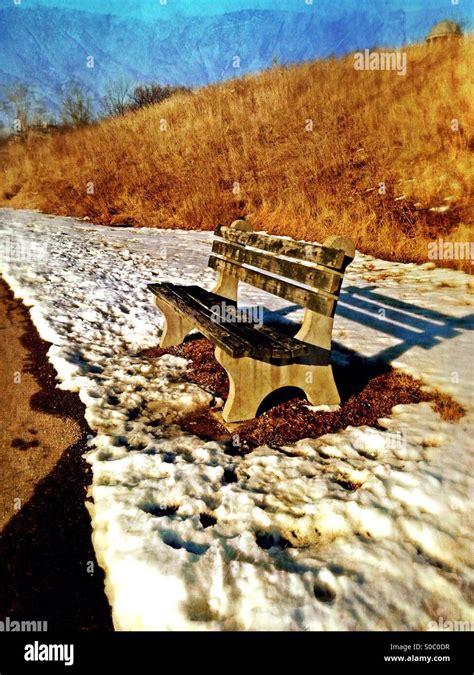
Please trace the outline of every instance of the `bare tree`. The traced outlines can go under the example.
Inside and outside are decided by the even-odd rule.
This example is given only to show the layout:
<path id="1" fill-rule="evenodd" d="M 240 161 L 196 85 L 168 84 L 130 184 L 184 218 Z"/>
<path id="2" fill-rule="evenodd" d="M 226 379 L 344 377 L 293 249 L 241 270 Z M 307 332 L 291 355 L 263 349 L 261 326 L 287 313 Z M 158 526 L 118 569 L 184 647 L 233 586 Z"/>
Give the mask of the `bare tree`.
<path id="1" fill-rule="evenodd" d="M 142 107 L 159 103 L 164 100 L 177 93 L 188 92 L 191 90 L 183 86 L 162 85 L 155 83 L 138 85 L 131 95 L 131 105 L 132 109 L 137 109 Z"/>
<path id="2" fill-rule="evenodd" d="M 102 99 L 102 110 L 106 116 L 123 116 L 129 110 L 131 94 L 131 85 L 123 79 L 121 79 L 111 84 L 107 87 L 105 94 Z"/>
<path id="3" fill-rule="evenodd" d="M 73 83 L 63 98 L 61 107 L 62 115 L 64 123 L 75 127 L 89 124 L 93 121 L 94 117 L 92 98 L 85 90 L 80 83 Z"/>
<path id="4" fill-rule="evenodd" d="M 36 122 L 45 112 L 44 106 L 37 100 L 33 91 L 28 85 L 20 83 L 16 83 L 10 86 L 3 87 L 2 92 L 2 96 L 1 109 L 6 112 L 12 119 L 12 126 L 14 131 L 19 134 L 25 133 L 32 122 Z"/>

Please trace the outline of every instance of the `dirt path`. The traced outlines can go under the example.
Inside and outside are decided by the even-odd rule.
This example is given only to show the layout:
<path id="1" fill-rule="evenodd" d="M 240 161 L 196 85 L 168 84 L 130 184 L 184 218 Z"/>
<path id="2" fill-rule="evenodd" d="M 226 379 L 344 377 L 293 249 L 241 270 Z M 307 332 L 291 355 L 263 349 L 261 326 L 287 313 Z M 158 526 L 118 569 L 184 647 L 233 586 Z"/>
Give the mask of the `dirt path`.
<path id="1" fill-rule="evenodd" d="M 49 344 L 40 339 L 23 304 L 15 301 L 9 288 L 0 279 L 0 531 L 0 618 L 48 621 L 49 630 L 69 629 L 73 630 L 112 629 L 109 607 L 103 591 L 103 574 L 97 564 L 91 543 L 90 520 L 84 504 L 85 489 L 90 480 L 88 467 L 82 458 L 88 430 L 84 417 L 84 408 L 77 395 L 56 389 L 55 371 L 46 358 Z"/>

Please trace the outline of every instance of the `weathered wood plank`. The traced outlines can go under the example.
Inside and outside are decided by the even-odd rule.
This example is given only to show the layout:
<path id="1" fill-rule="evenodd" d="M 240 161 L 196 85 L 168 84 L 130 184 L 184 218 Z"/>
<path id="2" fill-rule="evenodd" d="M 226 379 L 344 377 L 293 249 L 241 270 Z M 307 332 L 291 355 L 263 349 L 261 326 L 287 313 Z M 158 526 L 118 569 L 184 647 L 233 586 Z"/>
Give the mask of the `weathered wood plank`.
<path id="1" fill-rule="evenodd" d="M 220 323 L 230 333 L 238 337 L 247 346 L 251 349 L 253 354 L 263 357 L 270 357 L 275 356 L 284 357 L 288 356 L 288 351 L 284 349 L 282 345 L 261 334 L 251 325 L 240 322 L 228 322 L 224 321 Z M 236 303 L 226 301 L 226 299 L 213 293 L 199 287 L 195 286 L 189 292 L 191 297 L 199 302 L 203 307 L 204 311 L 209 311 L 209 316 L 212 321 L 216 321 L 216 312 L 227 307 L 237 308 Z"/>
<path id="2" fill-rule="evenodd" d="M 268 325 L 264 325 L 261 327 L 257 328 L 258 331 L 267 335 L 277 342 L 281 344 L 283 349 L 290 353 L 292 357 L 301 356 L 309 352 L 309 349 L 307 344 L 295 338 L 280 332 L 276 327 Z"/>
<path id="3" fill-rule="evenodd" d="M 303 307 L 307 307 L 318 313 L 328 316 L 332 316 L 335 308 L 335 300 L 333 299 L 295 285 L 287 281 L 277 279 L 261 272 L 248 269 L 236 264 L 211 255 L 209 259 L 209 266 L 214 269 L 220 272 L 224 272 L 237 278 L 241 281 L 262 289 L 270 293 L 297 303 Z"/>
<path id="4" fill-rule="evenodd" d="M 167 303 L 179 314 L 193 321 L 203 334 L 220 347 L 236 358 L 252 355 L 252 346 L 244 343 L 236 336 L 229 333 L 222 324 L 212 321 L 210 315 L 210 311 L 206 313 L 202 305 L 191 298 L 185 299 L 166 284 L 152 284 L 147 288 L 163 301 Z"/>
<path id="5" fill-rule="evenodd" d="M 341 269 L 344 265 L 346 257 L 344 251 L 334 248 L 330 248 L 316 244 L 282 238 L 264 233 L 242 231 L 237 229 L 219 224 L 215 230 L 215 236 L 237 244 L 249 246 L 276 254 L 313 262 L 337 270 Z"/>
<path id="6" fill-rule="evenodd" d="M 227 324 L 229 329 L 235 333 L 239 338 L 254 345 L 258 345 L 266 350 L 265 355 L 274 358 L 283 358 L 301 356 L 309 352 L 308 345 L 303 342 L 292 337 L 279 332 L 277 329 L 270 326 L 255 326 L 251 324 L 237 322 L 235 323 Z M 214 306 L 219 305 L 224 302 L 228 305 L 236 306 L 235 303 L 230 303 L 220 296 L 196 286 L 193 286 L 190 294 L 204 305 L 210 309 Z"/>
<path id="7" fill-rule="evenodd" d="M 215 293 L 230 299 L 237 300 L 238 292 L 238 280 L 235 278 L 224 273 L 219 273 L 217 281 L 213 291 Z M 252 231 L 251 225 L 247 222 L 243 220 L 237 220 L 232 223 L 230 227 L 235 230 L 248 231 Z"/>
<path id="8" fill-rule="evenodd" d="M 179 286 L 168 283 L 150 285 L 149 288 L 155 295 L 168 304 L 179 314 L 189 319 L 191 317 L 201 332 L 227 352 L 236 358 L 244 356 L 250 356 L 254 358 L 278 358 L 282 359 L 305 355 L 308 351 L 308 345 L 300 341 L 285 335 L 280 335 L 277 331 L 267 327 L 258 328 L 250 324 L 216 321 L 215 309 L 226 305 L 236 308 L 236 303 L 196 286 Z"/>
<path id="9" fill-rule="evenodd" d="M 308 286 L 315 288 L 324 295 L 326 293 L 333 299 L 337 299 L 342 281 L 342 275 L 329 269 L 320 269 L 308 266 L 296 261 L 279 258 L 273 254 L 257 251 L 230 243 L 215 240 L 211 251 L 219 256 L 242 265 L 243 264 L 262 269 L 290 280 L 299 282 Z"/>

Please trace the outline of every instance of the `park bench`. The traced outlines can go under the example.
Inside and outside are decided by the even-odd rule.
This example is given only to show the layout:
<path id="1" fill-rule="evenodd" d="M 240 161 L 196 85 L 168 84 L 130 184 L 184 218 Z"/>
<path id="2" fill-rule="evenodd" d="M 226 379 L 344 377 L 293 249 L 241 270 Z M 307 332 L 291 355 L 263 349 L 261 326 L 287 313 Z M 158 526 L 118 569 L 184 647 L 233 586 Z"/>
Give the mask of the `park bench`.
<path id="1" fill-rule="evenodd" d="M 211 293 L 196 285 L 187 286 L 164 282 L 151 284 L 147 287 L 156 296 L 155 300 L 166 321 L 160 344 L 163 349 L 180 344 L 191 330 L 196 329 L 214 343 L 216 359 L 226 371 L 229 379 L 229 394 L 222 415 L 224 421 L 230 423 L 254 418 L 262 401 L 277 389 L 288 387 L 302 389 L 311 405 L 338 404 L 340 400 L 331 367 L 331 340 L 334 314 L 345 270 L 355 255 L 353 241 L 339 236 L 331 236 L 321 245 L 255 232 L 246 221 L 240 220 L 229 226 L 217 225 L 208 265 L 218 272 L 217 284 Z M 257 321 L 239 320 L 237 297 L 239 280 L 306 308 L 302 324 L 294 338 L 276 325 L 264 325 Z"/>

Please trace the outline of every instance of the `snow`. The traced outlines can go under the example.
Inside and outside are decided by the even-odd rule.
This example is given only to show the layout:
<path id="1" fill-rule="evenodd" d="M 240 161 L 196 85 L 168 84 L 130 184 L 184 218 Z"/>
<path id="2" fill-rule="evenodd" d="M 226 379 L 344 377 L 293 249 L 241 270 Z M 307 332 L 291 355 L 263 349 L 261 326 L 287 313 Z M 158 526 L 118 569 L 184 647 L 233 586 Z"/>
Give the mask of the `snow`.
<path id="1" fill-rule="evenodd" d="M 396 406 L 377 428 L 355 428 L 279 448 L 262 446 L 242 458 L 228 453 L 224 443 L 206 442 L 180 429 L 179 417 L 211 405 L 212 395 L 182 378 L 187 361 L 171 356 L 148 360 L 139 351 L 157 344 L 162 321 L 145 284 L 161 280 L 212 286 L 215 274 L 206 267 L 212 233 L 205 232 L 110 229 L 71 219 L 0 209 L 2 276 L 28 308 L 41 336 L 52 344 L 47 356 L 58 372 L 59 386 L 80 395 L 92 433 L 87 459 L 93 470 L 89 507 L 96 555 L 106 574 L 106 588 L 117 630 L 427 630 L 437 620 L 474 621 L 471 589 L 473 581 L 472 511 L 474 476 L 471 439 L 473 431 L 473 281 L 467 274 L 426 265 L 391 263 L 358 254 L 347 273 L 335 324 L 335 343 L 366 356 L 377 356 L 452 396 L 466 407 L 467 414 L 458 423 L 443 421 L 428 403 Z M 263 305 L 288 319 L 301 320 L 302 311 L 250 287 L 242 287 L 242 302 Z M 361 485 L 355 492 L 345 489 L 341 483 Z"/>

